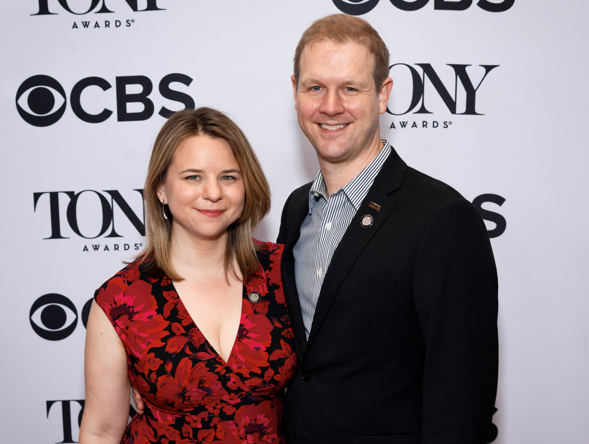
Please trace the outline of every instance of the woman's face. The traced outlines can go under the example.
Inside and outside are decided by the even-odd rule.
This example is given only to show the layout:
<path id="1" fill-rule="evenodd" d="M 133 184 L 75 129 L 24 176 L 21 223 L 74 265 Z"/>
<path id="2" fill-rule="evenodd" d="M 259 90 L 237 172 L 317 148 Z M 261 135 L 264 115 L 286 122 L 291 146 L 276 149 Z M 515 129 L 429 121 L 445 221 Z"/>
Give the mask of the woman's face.
<path id="1" fill-rule="evenodd" d="M 176 150 L 172 163 L 169 168 L 164 182 L 158 191 L 159 200 L 167 204 L 172 215 L 172 236 L 177 239 L 196 240 L 219 240 L 226 235 L 228 227 L 240 217 L 244 208 L 245 190 L 241 171 L 229 145 L 225 140 L 206 136 L 193 136 L 184 140 Z"/>

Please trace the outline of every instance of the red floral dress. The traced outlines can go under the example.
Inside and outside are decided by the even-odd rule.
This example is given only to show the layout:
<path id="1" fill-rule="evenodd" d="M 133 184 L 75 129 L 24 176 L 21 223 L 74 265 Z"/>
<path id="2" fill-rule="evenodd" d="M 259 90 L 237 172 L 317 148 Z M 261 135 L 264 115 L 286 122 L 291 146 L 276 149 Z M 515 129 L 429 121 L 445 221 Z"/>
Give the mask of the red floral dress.
<path id="1" fill-rule="evenodd" d="M 121 442 L 131 444 L 156 443 L 166 444 L 175 443 L 284 443 L 280 425 L 284 389 L 294 374 L 296 363 L 293 334 L 284 298 L 280 272 L 281 244 L 258 243 L 261 266 L 257 273 L 244 284 L 240 326 L 228 362 L 224 361 L 210 345 L 190 316 L 168 278 L 151 278 L 145 275 L 137 262 L 130 264 L 101 286 L 94 298 L 113 324 L 127 352 L 130 382 L 143 396 L 146 406 L 144 414 L 136 415 L 129 424 Z"/>

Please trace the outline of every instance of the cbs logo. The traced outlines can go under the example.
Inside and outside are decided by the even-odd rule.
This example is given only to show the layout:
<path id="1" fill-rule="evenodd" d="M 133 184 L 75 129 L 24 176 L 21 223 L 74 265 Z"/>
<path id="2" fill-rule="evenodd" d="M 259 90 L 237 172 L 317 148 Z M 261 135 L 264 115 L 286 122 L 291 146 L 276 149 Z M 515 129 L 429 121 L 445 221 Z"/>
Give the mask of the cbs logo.
<path id="1" fill-rule="evenodd" d="M 71 300 L 64 296 L 56 293 L 49 293 L 38 298 L 31 307 L 29 316 L 32 329 L 42 338 L 51 341 L 57 341 L 65 339 L 71 335 L 75 330 L 79 321 L 79 316 L 76 307 Z M 90 309 L 93 299 L 90 299 L 84 304 L 81 315 L 83 325 L 86 327 Z"/>
<path id="2" fill-rule="evenodd" d="M 351 15 L 361 15 L 365 14 L 369 12 L 376 7 L 380 0 L 333 0 L 333 2 L 338 9 L 344 13 Z"/>
<path id="3" fill-rule="evenodd" d="M 46 75 L 35 75 L 25 80 L 16 91 L 16 108 L 21 117 L 32 126 L 46 127 L 54 124 L 61 119 L 66 111 L 68 96 L 63 86 L 55 79 Z M 115 81 L 113 107 L 116 111 L 117 121 L 142 121 L 150 119 L 155 111 L 155 104 L 151 97 L 155 84 L 145 75 L 115 77 Z M 104 102 L 102 95 L 114 87 L 110 82 L 100 77 L 88 77 L 76 82 L 69 95 L 69 103 L 74 114 L 83 121 L 89 123 L 103 123 L 116 112 L 108 108 L 96 110 L 98 104 Z M 180 103 L 179 109 L 195 107 L 195 102 L 189 95 L 172 87 L 172 85 L 178 83 L 188 87 L 194 80 L 185 74 L 173 73 L 163 77 L 159 83 L 158 90 L 161 98 Z M 174 111 L 162 105 L 157 113 L 167 119 Z"/>
<path id="4" fill-rule="evenodd" d="M 354 15 L 362 15 L 367 13 L 374 9 L 380 0 L 333 0 L 334 5 L 341 11 L 347 14 Z M 457 11 L 464 11 L 472 6 L 474 0 L 433 0 L 434 6 L 434 10 Z M 504 12 L 511 8 L 516 0 L 504 0 L 500 1 L 478 0 L 475 4 L 482 9 L 489 12 Z M 428 4 L 431 0 L 389 0 L 394 7 L 404 11 L 413 11 L 420 10 Z"/>

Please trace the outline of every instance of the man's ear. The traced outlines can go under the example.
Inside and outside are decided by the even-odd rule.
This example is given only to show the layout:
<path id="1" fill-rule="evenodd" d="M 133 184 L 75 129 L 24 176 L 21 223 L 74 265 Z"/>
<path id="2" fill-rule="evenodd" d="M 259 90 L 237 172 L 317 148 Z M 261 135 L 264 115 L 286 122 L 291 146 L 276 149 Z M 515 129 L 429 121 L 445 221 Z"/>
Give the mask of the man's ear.
<path id="1" fill-rule="evenodd" d="M 379 94 L 379 113 L 382 114 L 386 112 L 390 95 L 392 88 L 393 84 L 393 80 L 389 76 L 383 83 L 380 89 Z"/>
<path id="2" fill-rule="evenodd" d="M 292 86 L 293 90 L 293 94 L 295 102 L 295 106 L 296 105 L 297 97 L 297 87 L 296 80 L 294 75 L 292 75 L 291 78 Z"/>

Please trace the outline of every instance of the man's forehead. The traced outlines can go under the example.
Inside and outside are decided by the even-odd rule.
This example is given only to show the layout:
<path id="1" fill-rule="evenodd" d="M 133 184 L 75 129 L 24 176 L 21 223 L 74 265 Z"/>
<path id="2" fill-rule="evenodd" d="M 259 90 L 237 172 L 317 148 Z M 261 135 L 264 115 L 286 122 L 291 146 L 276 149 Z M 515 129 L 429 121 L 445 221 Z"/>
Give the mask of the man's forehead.
<path id="1" fill-rule="evenodd" d="M 302 53 L 308 52 L 308 50 L 313 50 L 318 46 L 327 45 L 331 46 L 335 52 L 342 48 L 350 46 L 355 46 L 369 53 L 371 52 L 367 46 L 355 41 L 351 40 L 340 41 L 326 37 L 318 37 L 308 42 L 304 47 Z"/>
<path id="2" fill-rule="evenodd" d="M 318 68 L 320 74 L 325 75 L 325 69 L 330 66 L 328 60 L 333 60 L 338 67 L 337 72 L 330 72 L 330 75 L 338 76 L 345 75 L 345 71 L 349 71 L 357 76 L 359 68 L 363 72 L 370 73 L 375 61 L 374 55 L 370 53 L 369 49 L 363 45 L 352 41 L 341 42 L 327 39 L 315 40 L 306 45 L 301 54 L 300 66 L 302 76 L 304 72 L 312 77 Z M 328 68 L 333 71 L 336 68 Z"/>
<path id="3" fill-rule="evenodd" d="M 321 39 L 319 40 L 314 40 L 305 45 L 301 53 L 300 60 L 301 66 L 305 64 L 305 60 L 314 60 L 334 57 L 343 60 L 350 59 L 354 62 L 364 63 L 375 63 L 375 57 L 365 45 L 352 41 L 346 41 L 342 42 L 329 39 Z"/>

